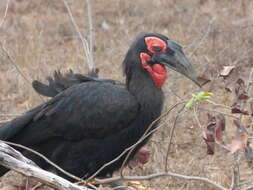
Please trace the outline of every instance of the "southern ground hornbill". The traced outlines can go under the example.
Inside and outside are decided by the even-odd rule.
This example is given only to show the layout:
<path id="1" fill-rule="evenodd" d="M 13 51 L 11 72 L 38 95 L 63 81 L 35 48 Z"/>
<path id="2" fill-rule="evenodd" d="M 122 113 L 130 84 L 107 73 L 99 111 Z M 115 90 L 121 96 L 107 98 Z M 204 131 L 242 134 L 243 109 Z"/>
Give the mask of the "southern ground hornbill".
<path id="1" fill-rule="evenodd" d="M 129 49 L 123 62 L 124 73 L 126 76 L 126 86 L 116 84 L 111 80 L 107 80 L 70 73 L 64 78 L 56 74 L 54 79 L 50 77 L 48 86 L 37 81 L 32 84 L 39 93 L 53 97 L 49 101 L 40 105 L 0 127 L 0 139 L 18 143 L 29 147 L 41 153 L 65 170 L 77 176 L 86 178 L 92 175 L 102 166 L 112 160 L 137 141 L 144 133 L 148 127 L 161 113 L 164 97 L 161 87 L 162 87 L 167 77 L 167 72 L 166 67 L 174 70 L 184 75 L 197 83 L 194 70 L 188 61 L 179 45 L 161 34 L 150 33 L 138 36 Z M 121 167 L 125 156 L 105 168 L 96 177 L 104 177 L 108 176 Z M 21 150 L 23 154 L 34 161 L 41 167 L 45 169 L 50 169 L 50 165 L 37 156 L 25 150 Z M 148 138 L 136 147 L 129 159 L 132 159 L 135 153 L 147 142 Z M 8 170 L 1 166 L 0 171 L 1 176 Z M 62 173 L 58 173 L 66 178 Z"/>

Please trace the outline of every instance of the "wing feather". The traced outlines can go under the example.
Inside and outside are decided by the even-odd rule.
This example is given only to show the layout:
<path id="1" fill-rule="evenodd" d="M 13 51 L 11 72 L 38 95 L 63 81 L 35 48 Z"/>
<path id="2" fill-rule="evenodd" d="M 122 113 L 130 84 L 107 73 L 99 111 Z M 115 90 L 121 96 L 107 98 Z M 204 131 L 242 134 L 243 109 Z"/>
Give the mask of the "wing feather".
<path id="1" fill-rule="evenodd" d="M 138 114 L 139 109 L 139 105 L 134 96 L 131 95 L 126 89 L 114 84 L 105 82 L 87 82 L 76 85 L 73 85 L 64 91 L 58 94 L 45 104 L 37 108 L 36 112 L 24 118 L 25 122 L 19 127 L 19 131 L 8 136 L 17 142 L 26 145 L 32 145 L 51 138 L 61 138 L 72 141 L 78 141 L 85 138 L 90 139 L 106 138 L 108 136 L 118 132 L 128 127 L 129 123 L 133 121 Z M 14 128 L 12 122 L 8 125 Z M 8 130 L 12 130 L 7 127 L 5 126 Z M 0 138 L 1 136 L 1 130 L 0 132 Z"/>

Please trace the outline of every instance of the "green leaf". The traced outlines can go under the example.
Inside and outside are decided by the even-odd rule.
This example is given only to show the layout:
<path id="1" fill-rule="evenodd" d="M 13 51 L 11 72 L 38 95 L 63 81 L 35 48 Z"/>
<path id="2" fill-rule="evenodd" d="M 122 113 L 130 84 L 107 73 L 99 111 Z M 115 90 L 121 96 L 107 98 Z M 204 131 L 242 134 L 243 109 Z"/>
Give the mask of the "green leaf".
<path id="1" fill-rule="evenodd" d="M 213 96 L 215 94 L 208 92 L 200 92 L 197 94 L 192 94 L 192 98 L 186 103 L 185 107 L 191 109 L 195 103 L 206 100 Z"/>

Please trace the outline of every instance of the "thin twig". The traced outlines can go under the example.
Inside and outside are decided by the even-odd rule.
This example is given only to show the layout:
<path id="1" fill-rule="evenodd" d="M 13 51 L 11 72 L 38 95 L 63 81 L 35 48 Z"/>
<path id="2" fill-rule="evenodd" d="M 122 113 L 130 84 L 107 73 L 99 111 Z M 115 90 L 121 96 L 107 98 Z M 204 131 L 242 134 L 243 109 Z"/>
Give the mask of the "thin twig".
<path id="1" fill-rule="evenodd" d="M 199 107 L 198 109 L 209 112 L 213 112 L 217 113 L 222 114 L 235 119 L 239 119 L 239 117 L 235 116 L 235 115 L 223 112 L 220 111 L 207 109 L 208 108 Z"/>
<path id="2" fill-rule="evenodd" d="M 13 66 L 14 66 L 16 70 L 23 78 L 31 87 L 31 79 L 28 79 L 18 66 L 15 62 L 13 58 L 11 57 L 9 53 L 5 48 L 1 42 L 0 41 L 0 46 L 2 50 L 5 54 L 5 55 Z M 40 98 L 42 101 L 43 102 L 45 102 L 41 95 L 37 93 L 36 93 Z"/>
<path id="3" fill-rule="evenodd" d="M 93 65 L 90 64 L 90 58 L 89 45 L 87 39 L 83 37 L 83 36 L 73 16 L 70 8 L 67 1 L 65 0 L 63 0 L 63 2 L 67 10 L 72 23 L 74 25 L 76 32 L 77 32 L 82 43 L 84 53 L 86 57 L 87 61 L 88 68 L 89 72 L 92 72 L 93 70 Z"/>
<path id="4" fill-rule="evenodd" d="M 130 186 L 122 185 L 123 186 L 119 186 L 111 188 L 111 190 L 126 190 L 127 189 L 132 190 L 136 190 L 136 189 Z"/>
<path id="5" fill-rule="evenodd" d="M 215 145 L 216 144 L 225 150 L 229 152 L 231 152 L 231 151 L 227 146 L 222 144 L 218 141 L 215 141 Z"/>
<path id="6" fill-rule="evenodd" d="M 124 180 L 132 181 L 139 180 L 137 181 L 144 180 L 150 180 L 161 177 L 174 177 L 186 180 L 200 181 L 206 183 L 215 187 L 218 189 L 223 190 L 228 190 L 228 189 L 214 182 L 207 178 L 195 176 L 189 176 L 176 173 L 170 172 L 160 172 L 162 173 L 157 173 L 145 176 L 124 176 Z M 105 184 L 122 179 L 121 176 L 119 176 L 117 177 L 110 178 L 104 179 L 95 179 L 97 183 L 101 184 Z"/>
<path id="7" fill-rule="evenodd" d="M 253 79 L 253 67 L 252 67 L 250 72 L 247 84 L 246 88 L 246 92 L 250 92 L 251 86 L 252 85 L 250 85 Z"/>
<path id="8" fill-rule="evenodd" d="M 158 126 L 156 129 L 145 135 L 145 134 L 134 144 L 128 148 L 127 148 L 118 156 L 116 158 L 105 164 L 100 168 L 91 176 L 86 180 L 88 181 L 92 179 L 101 171 L 106 167 L 110 165 L 118 160 L 125 154 L 130 150 L 135 148 L 138 144 L 144 140 L 147 136 L 148 135 L 153 134 L 151 133 L 155 131 L 155 130 L 159 128 Z M 173 109 L 178 105 L 183 104 L 181 103 L 186 103 L 184 102 L 180 102 L 172 106 L 169 110 L 164 113 L 150 124 L 150 125 L 146 131 L 148 131 L 154 124 L 162 118 L 168 115 L 172 109 Z"/>
<path id="9" fill-rule="evenodd" d="M 177 94 L 173 89 L 169 88 L 168 89 L 169 91 L 181 101 L 184 101 L 184 99 Z"/>
<path id="10" fill-rule="evenodd" d="M 191 58 L 199 48 L 199 46 L 200 48 L 202 44 L 206 39 L 211 31 L 211 28 L 213 27 L 211 27 L 215 19 L 216 18 L 213 18 L 209 21 L 208 26 L 208 27 L 205 33 L 199 42 L 195 47 L 191 54 L 190 53 L 189 58 Z"/>
<path id="11" fill-rule="evenodd" d="M 253 190 L 253 184 L 243 189 L 240 190 Z"/>
<path id="12" fill-rule="evenodd" d="M 216 103 L 210 100 L 204 100 L 207 102 L 214 105 L 215 106 L 217 106 L 225 108 L 231 110 L 231 107 L 226 105 Z"/>
<path id="13" fill-rule="evenodd" d="M 5 54 L 5 55 L 11 63 L 15 68 L 17 71 L 24 79 L 28 84 L 31 84 L 31 80 L 27 78 L 15 62 L 13 58 L 11 57 L 9 53 L 5 48 L 2 43 L 3 42 L 0 42 L 0 46 L 2 50 Z"/>
<path id="14" fill-rule="evenodd" d="M 23 114 L 0 114 L 0 117 L 16 117 L 21 115 Z"/>
<path id="15" fill-rule="evenodd" d="M 253 66 L 251 69 L 247 83 L 246 90 L 247 95 L 251 87 L 251 85 L 250 85 L 253 73 Z M 244 101 L 241 106 L 241 109 L 245 109 L 244 108 L 246 104 Z M 241 120 L 243 116 L 243 114 L 240 114 L 239 120 Z"/>
<path id="16" fill-rule="evenodd" d="M 240 173 L 239 160 L 240 162 L 239 155 L 239 151 L 238 151 L 234 153 L 234 161 L 232 171 L 232 180 L 231 185 L 229 190 L 236 190 L 239 185 L 240 179 Z"/>
<path id="17" fill-rule="evenodd" d="M 168 144 L 166 156 L 165 163 L 165 172 L 168 172 L 168 162 L 169 152 L 171 147 L 172 141 L 174 134 L 174 133 L 176 126 L 177 121 L 179 117 L 179 116 L 184 109 L 185 107 L 185 105 L 183 105 L 183 106 L 178 112 L 174 121 L 173 125 L 171 129 L 169 140 L 169 144 Z"/>
<path id="18" fill-rule="evenodd" d="M 9 6 L 9 1 L 11 0 L 7 0 L 6 6 L 5 10 L 4 15 L 0 23 L 0 29 L 4 23 L 5 19 L 6 19 Z"/>
<path id="19" fill-rule="evenodd" d="M 159 117 L 151 123 L 142 136 L 137 142 L 130 150 L 124 160 L 122 165 L 120 169 L 120 174 L 123 179 L 124 177 L 123 173 L 124 167 L 128 159 L 132 153 L 133 151 L 139 143 L 140 143 L 153 133 L 159 128 L 155 128 L 154 130 L 150 131 L 151 128 L 159 121 L 160 121 L 160 119 L 166 116 L 175 108 L 179 105 L 184 104 L 185 104 L 185 101 L 181 102 L 180 102 L 174 105 L 166 112 Z"/>
<path id="20" fill-rule="evenodd" d="M 45 185 L 41 183 L 39 183 L 35 185 L 31 190 L 36 190 L 41 187 Z"/>
<path id="21" fill-rule="evenodd" d="M 92 10 L 90 0 L 86 0 L 87 8 L 88 17 L 89 29 L 89 56 L 90 54 L 89 59 L 89 66 L 90 64 L 89 73 L 90 71 L 91 75 L 94 70 L 94 58 L 93 54 L 94 42 L 93 44 L 94 38 L 93 33 L 94 33 L 93 29 L 92 14 Z"/>
<path id="22" fill-rule="evenodd" d="M 6 119 L 8 120 L 0 120 L 0 124 L 6 123 L 10 121 L 10 119 Z"/>
<path id="23" fill-rule="evenodd" d="M 194 113 L 193 111 L 194 115 L 194 116 L 200 129 L 202 130 L 203 128 L 198 117 L 197 112 L 197 108 L 196 107 L 198 106 L 194 106 L 193 109 Z"/>
<path id="24" fill-rule="evenodd" d="M 247 185 L 250 186 L 248 185 L 253 185 L 253 180 L 248 180 L 246 181 L 246 180 L 241 182 L 240 181 L 239 186 L 243 186 Z"/>

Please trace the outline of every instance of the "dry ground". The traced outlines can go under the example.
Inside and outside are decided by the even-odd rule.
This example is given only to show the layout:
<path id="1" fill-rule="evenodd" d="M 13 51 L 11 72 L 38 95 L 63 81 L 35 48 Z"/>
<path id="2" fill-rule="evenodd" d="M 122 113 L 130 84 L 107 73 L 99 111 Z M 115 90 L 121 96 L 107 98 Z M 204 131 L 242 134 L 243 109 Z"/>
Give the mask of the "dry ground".
<path id="1" fill-rule="evenodd" d="M 100 76 L 123 81 L 121 63 L 129 45 L 136 35 L 141 32 L 156 32 L 164 34 L 183 45 L 186 53 L 191 56 L 191 61 L 200 73 L 213 81 L 204 87 L 204 91 L 210 91 L 215 94 L 214 101 L 221 104 L 232 105 L 233 93 L 226 91 L 225 87 L 230 86 L 239 76 L 247 78 L 250 70 L 253 66 L 253 1 L 249 0 L 160 0 L 92 0 L 95 35 L 95 63 L 100 71 Z M 30 83 L 34 78 L 44 80 L 46 76 L 51 75 L 55 69 L 64 69 L 71 68 L 77 72 L 85 73 L 87 68 L 80 41 L 71 23 L 66 10 L 62 1 L 52 0 L 10 0 L 9 9 L 6 19 L 0 30 L 0 41 L 7 50 L 28 81 L 24 79 L 7 57 L 0 50 L 0 116 L 2 121 L 24 112 L 41 102 L 40 97 L 32 89 Z M 207 177 L 226 187 L 231 183 L 231 175 L 232 155 L 221 149 L 217 149 L 216 154 L 212 156 L 206 154 L 206 148 L 201 136 L 201 132 L 194 119 L 192 112 L 188 111 L 182 113 L 178 121 L 169 157 L 168 170 L 182 174 Z M 151 163 L 126 173 L 140 175 L 146 175 L 164 170 L 166 153 L 171 126 L 176 115 L 177 111 L 173 111 L 166 120 L 166 124 L 154 136 L 148 146 L 152 151 Z M 172 93 L 170 89 L 181 97 L 190 98 L 191 93 L 199 89 L 186 79 L 173 72 L 169 72 L 169 79 L 164 90 L 167 97 L 165 109 L 181 100 Z M 215 188 L 202 183 L 185 181 L 169 177 L 144 182 L 147 186 L 157 189 L 191 189 L 198 190 L 203 189 L 210 190 Z M 88 27 L 85 1 L 79 0 L 71 0 L 70 4 L 74 15 L 83 33 L 88 35 Z M 217 76 L 224 65 L 235 65 L 237 70 L 225 79 Z M 241 179 L 253 180 L 252 172 L 242 160 L 241 169 Z M 228 143 L 233 135 L 233 126 L 229 119 L 227 126 L 228 132 L 225 139 Z M 0 21 L 3 16 L 7 0 L 0 0 Z M 200 113 L 201 123 L 206 124 L 206 113 Z"/>

